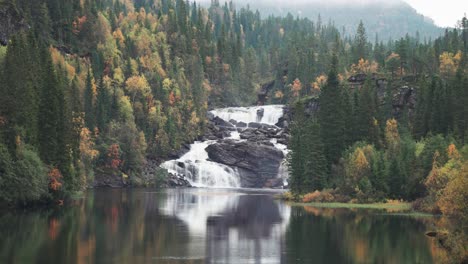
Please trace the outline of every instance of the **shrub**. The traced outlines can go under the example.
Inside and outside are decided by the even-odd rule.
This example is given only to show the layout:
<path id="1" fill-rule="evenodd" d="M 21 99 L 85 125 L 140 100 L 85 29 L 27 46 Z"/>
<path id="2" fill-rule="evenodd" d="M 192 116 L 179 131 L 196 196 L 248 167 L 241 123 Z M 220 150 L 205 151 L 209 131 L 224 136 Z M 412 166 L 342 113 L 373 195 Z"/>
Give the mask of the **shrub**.
<path id="1" fill-rule="evenodd" d="M 27 146 L 22 147 L 18 154 L 18 158 L 15 162 L 11 157 L 4 145 L 0 145 L 0 171 L 1 175 L 0 180 L 0 200 L 9 203 L 26 203 L 36 201 L 44 197 L 48 194 L 48 179 L 46 167 L 39 157 L 37 153 Z"/>
<path id="2" fill-rule="evenodd" d="M 318 191 L 316 191 L 312 193 L 309 193 L 303 196 L 302 201 L 305 203 L 316 202 L 320 196 L 322 194 Z"/>

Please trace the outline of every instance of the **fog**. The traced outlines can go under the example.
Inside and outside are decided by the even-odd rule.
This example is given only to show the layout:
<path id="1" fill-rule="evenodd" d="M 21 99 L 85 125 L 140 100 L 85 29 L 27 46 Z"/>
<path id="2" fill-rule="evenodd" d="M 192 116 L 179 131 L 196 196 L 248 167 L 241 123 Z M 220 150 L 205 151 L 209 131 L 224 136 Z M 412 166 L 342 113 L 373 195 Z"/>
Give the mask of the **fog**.
<path id="1" fill-rule="evenodd" d="M 245 0 L 233 0 L 233 2 L 242 5 L 246 5 L 248 4 L 258 6 L 270 5 L 274 6 L 291 8 L 295 8 L 309 4 L 317 4 L 319 3 L 325 7 L 329 6 L 344 5 L 351 5 L 355 6 L 362 5 L 368 5 L 391 6 L 406 3 L 413 7 L 417 12 L 434 20 L 435 24 L 441 27 L 454 27 L 458 21 L 468 12 L 468 1 L 458 0 L 446 0 L 442 1 L 424 0 L 345 0 L 257 0 L 253 1 Z M 209 3 L 212 1 L 210 0 L 199 0 L 196 2 Z M 220 4 L 226 1 L 219 0 Z"/>

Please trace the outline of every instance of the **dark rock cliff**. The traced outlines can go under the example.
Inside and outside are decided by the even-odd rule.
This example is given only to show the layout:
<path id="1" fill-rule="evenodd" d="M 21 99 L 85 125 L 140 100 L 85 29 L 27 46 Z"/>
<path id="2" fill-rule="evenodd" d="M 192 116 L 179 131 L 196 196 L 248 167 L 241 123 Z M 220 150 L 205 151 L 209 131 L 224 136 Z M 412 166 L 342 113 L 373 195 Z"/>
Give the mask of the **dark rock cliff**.
<path id="1" fill-rule="evenodd" d="M 11 36 L 15 33 L 21 30 L 28 29 L 29 27 L 20 13 L 13 3 L 7 2 L 9 1 L 0 0 L 0 45 L 6 46 L 8 43 Z"/>

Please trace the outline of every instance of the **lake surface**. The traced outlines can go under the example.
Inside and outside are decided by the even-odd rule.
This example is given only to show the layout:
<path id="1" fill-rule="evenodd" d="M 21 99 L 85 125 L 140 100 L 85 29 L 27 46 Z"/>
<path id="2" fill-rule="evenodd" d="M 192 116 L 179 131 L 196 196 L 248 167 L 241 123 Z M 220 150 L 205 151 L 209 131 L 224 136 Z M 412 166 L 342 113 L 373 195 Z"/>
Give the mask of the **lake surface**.
<path id="1" fill-rule="evenodd" d="M 206 263 L 436 263 L 441 250 L 424 234 L 432 225 L 435 219 L 431 217 L 418 218 L 402 215 L 390 215 L 381 211 L 338 209 L 323 209 L 294 206 L 275 200 L 273 191 L 259 191 L 208 189 L 153 190 L 148 189 L 103 189 L 88 192 L 85 197 L 74 204 L 55 210 L 28 212 L 5 212 L 0 214 L 0 263 Z"/>

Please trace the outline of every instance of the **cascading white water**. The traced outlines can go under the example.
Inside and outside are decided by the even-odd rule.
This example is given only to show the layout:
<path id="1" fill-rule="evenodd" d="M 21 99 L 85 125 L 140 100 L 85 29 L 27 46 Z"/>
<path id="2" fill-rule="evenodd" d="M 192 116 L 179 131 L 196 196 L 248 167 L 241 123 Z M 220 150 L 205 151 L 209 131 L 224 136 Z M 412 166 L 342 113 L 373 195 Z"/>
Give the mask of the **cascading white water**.
<path id="1" fill-rule="evenodd" d="M 163 163 L 161 166 L 170 172 L 179 175 L 183 175 L 188 179 L 192 186 L 199 187 L 234 188 L 240 188 L 241 184 L 239 172 L 234 168 L 218 163 L 210 161 L 207 153 L 205 149 L 210 145 L 216 143 L 215 139 L 202 142 L 195 142 L 190 147 L 190 151 L 177 160 L 171 160 Z M 262 123 L 270 125 L 276 124 L 283 114 L 283 105 L 266 105 L 268 106 L 244 107 L 233 107 L 213 110 L 211 113 L 226 121 L 234 120 L 238 122 L 243 122 L 247 124 L 253 122 Z M 239 132 L 233 131 L 228 139 L 237 140 L 241 140 Z M 275 146 L 285 152 L 286 146 L 279 144 L 275 142 Z M 282 169 L 279 174 L 283 173 Z"/>
<path id="2" fill-rule="evenodd" d="M 186 176 L 192 185 L 198 187 L 205 187 L 240 188 L 240 178 L 236 170 L 228 166 L 214 162 L 208 160 L 208 153 L 204 150 L 211 144 L 217 143 L 214 141 L 206 141 L 204 142 L 196 142 L 191 145 L 190 151 L 180 158 L 181 159 L 168 161 L 162 164 L 162 167 L 173 173 Z"/>
<path id="3" fill-rule="evenodd" d="M 271 125 L 275 125 L 278 121 L 283 115 L 283 105 L 265 105 L 267 106 L 244 107 L 233 107 L 217 109 L 210 112 L 226 121 L 228 121 L 232 119 L 241 122 L 247 123 L 254 122 L 267 124 Z M 262 111 L 263 109 L 263 116 L 257 114 L 259 110 Z"/>

